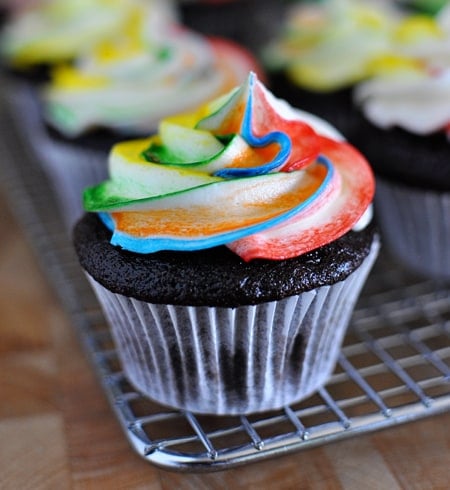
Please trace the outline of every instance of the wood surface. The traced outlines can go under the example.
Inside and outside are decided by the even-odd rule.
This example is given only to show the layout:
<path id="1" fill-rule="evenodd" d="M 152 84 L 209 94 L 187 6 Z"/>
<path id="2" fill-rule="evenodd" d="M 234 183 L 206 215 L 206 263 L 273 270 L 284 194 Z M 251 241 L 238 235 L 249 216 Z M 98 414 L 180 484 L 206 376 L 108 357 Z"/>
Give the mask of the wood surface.
<path id="1" fill-rule="evenodd" d="M 152 490 L 193 489 L 197 490 L 234 489 L 450 489 L 450 413 L 437 416 L 271 460 L 217 473 L 201 474 L 174 473 L 158 469 L 142 459 L 131 449 L 102 392 L 88 360 L 83 353 L 70 323 L 40 269 L 38 263 L 11 214 L 5 199 L 0 195 L 0 490 L 47 489 L 148 489 Z"/>

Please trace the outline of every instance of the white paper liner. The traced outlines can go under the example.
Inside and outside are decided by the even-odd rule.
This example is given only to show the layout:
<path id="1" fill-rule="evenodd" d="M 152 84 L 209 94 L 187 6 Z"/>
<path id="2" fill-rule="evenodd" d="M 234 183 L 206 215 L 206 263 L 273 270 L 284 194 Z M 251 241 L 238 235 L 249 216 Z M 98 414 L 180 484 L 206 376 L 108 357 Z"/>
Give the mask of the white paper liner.
<path id="1" fill-rule="evenodd" d="M 450 280 L 450 192 L 442 193 L 402 186 L 380 179 L 377 182 L 377 191 L 375 199 L 375 209 L 383 240 L 387 250 L 402 264 L 410 270 L 420 275 L 437 279 Z"/>
<path id="2" fill-rule="evenodd" d="M 282 300 L 258 305 L 234 308 L 204 307 L 191 307 L 150 304 L 110 292 L 88 275 L 90 281 L 108 320 L 126 376 L 133 385 L 144 394 L 162 404 L 199 413 L 220 414 L 243 414 L 275 409 L 305 398 L 324 385 L 334 369 L 345 332 L 357 298 L 378 253 L 379 243 L 376 238 L 369 254 L 360 266 L 344 281 Z"/>
<path id="3" fill-rule="evenodd" d="M 48 135 L 43 124 L 39 107 L 37 89 L 28 82 L 16 82 L 9 90 L 8 99 L 10 110 L 19 134 L 23 135 L 24 144 L 29 144 L 32 154 L 36 157 L 36 161 L 44 171 L 53 189 L 60 207 L 59 211 L 68 230 L 71 230 L 73 225 L 83 214 L 82 193 L 86 187 L 95 185 L 108 178 L 108 151 L 95 150 L 53 139 Z"/>

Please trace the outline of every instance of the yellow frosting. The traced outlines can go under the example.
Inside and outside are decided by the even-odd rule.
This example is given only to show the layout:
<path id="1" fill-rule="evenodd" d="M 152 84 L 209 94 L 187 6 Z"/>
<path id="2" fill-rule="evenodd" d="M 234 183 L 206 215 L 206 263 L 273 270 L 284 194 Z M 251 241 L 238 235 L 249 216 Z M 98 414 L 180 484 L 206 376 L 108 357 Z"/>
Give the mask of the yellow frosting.
<path id="1" fill-rule="evenodd" d="M 66 65 L 61 65 L 52 69 L 52 78 L 54 87 L 68 90 L 99 89 L 108 85 L 108 78 L 81 72 L 70 66 Z"/>

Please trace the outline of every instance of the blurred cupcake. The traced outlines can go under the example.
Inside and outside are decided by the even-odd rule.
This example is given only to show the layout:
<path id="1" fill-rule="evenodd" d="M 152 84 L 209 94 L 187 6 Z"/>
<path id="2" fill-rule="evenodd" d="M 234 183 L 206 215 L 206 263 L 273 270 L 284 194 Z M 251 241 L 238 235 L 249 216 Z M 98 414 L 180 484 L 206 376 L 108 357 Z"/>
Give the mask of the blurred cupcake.
<path id="1" fill-rule="evenodd" d="M 63 62 L 68 64 L 89 51 L 96 45 L 124 30 L 136 10 L 144 12 L 158 12 L 159 18 L 164 18 L 167 22 L 175 16 L 170 3 L 163 0 L 41 0 L 24 3 L 12 10 L 1 33 L 0 44 L 0 53 L 2 65 L 2 85 L 6 93 L 7 106 L 12 116 L 18 134 L 23 137 L 24 143 L 31 146 L 37 157 L 36 162 L 45 164 L 45 168 L 51 167 L 55 159 L 61 160 L 60 145 L 52 146 L 43 121 L 43 110 L 39 92 L 41 86 L 48 81 L 53 68 Z M 85 155 L 87 160 L 94 159 L 103 143 L 95 143 L 95 151 L 90 151 Z M 74 194 L 67 189 L 60 189 L 58 184 L 58 192 Z M 77 159 L 84 173 L 82 161 L 78 155 Z M 97 171 L 97 178 L 101 178 L 104 174 Z"/>
<path id="2" fill-rule="evenodd" d="M 178 0 L 181 22 L 193 29 L 206 35 L 219 36 L 235 41 L 251 50 L 255 55 L 259 55 L 264 46 L 276 36 L 284 18 L 285 0 Z"/>
<path id="3" fill-rule="evenodd" d="M 399 11 L 388 2 L 363 0 L 325 0 L 321 2 L 305 1 L 293 6 L 286 16 L 286 22 L 277 39 L 268 46 L 264 53 L 263 59 L 269 71 L 271 88 L 275 94 L 284 98 L 295 105 L 321 116 L 337 127 L 346 137 L 350 134 L 354 123 L 352 97 L 352 89 L 354 84 L 374 74 L 373 62 L 389 49 L 392 32 L 399 16 Z"/>
<path id="4" fill-rule="evenodd" d="M 280 408 L 310 395 L 325 383 L 334 367 L 353 306 L 378 252 L 378 240 L 370 221 L 370 208 L 374 187 L 373 175 L 365 159 L 325 122 L 274 98 L 252 73 L 245 84 L 194 112 L 162 120 L 156 137 L 116 144 L 109 157 L 110 180 L 85 191 L 85 207 L 89 211 L 75 227 L 74 242 L 81 264 L 89 278 L 110 323 L 124 371 L 131 383 L 146 395 L 163 404 L 200 413 L 225 414 L 248 413 Z"/>
<path id="5" fill-rule="evenodd" d="M 360 123 L 354 137 L 359 147 L 369 158 L 378 178 L 376 205 L 377 215 L 386 246 L 399 261 L 411 270 L 428 277 L 450 279 L 450 145 L 449 138 L 450 116 L 450 14 L 450 6 L 436 22 L 428 17 L 412 17 L 401 27 L 396 55 L 386 60 L 386 73 L 357 87 L 355 99 L 365 118 Z"/>
<path id="6" fill-rule="evenodd" d="M 128 20 L 115 35 L 93 47 L 90 52 L 78 57 L 74 63 L 59 65 L 52 69 L 50 82 L 43 87 L 38 113 L 47 124 L 31 134 L 30 140 L 62 201 L 63 214 L 70 228 L 82 211 L 81 195 L 84 188 L 105 179 L 107 175 L 106 160 L 111 146 L 120 139 L 155 132 L 159 118 L 185 110 L 225 93 L 245 79 L 250 69 L 258 70 L 257 61 L 239 46 L 219 39 L 208 39 L 167 20 L 164 11 L 137 4 L 128 13 Z"/>

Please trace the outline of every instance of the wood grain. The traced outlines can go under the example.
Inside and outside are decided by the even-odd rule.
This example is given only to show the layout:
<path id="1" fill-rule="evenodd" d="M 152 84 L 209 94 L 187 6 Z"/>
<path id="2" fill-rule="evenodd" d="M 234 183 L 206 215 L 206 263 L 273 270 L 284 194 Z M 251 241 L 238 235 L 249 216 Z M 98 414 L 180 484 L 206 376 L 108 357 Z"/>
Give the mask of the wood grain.
<path id="1" fill-rule="evenodd" d="M 30 489 L 142 489 L 159 490 L 190 489 L 201 490 L 230 489 L 446 489 L 450 488 L 450 413 L 411 423 L 248 466 L 211 474 L 179 474 L 158 469 L 136 455 L 127 442 L 99 386 L 88 361 L 81 349 L 69 321 L 48 284 L 11 214 L 0 194 L 0 289 L 0 489 L 5 490 Z"/>

